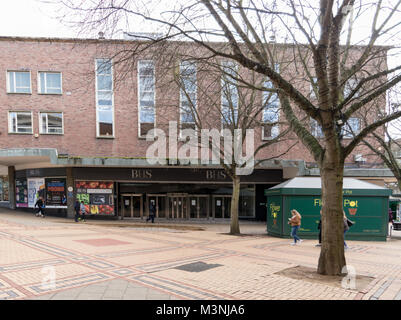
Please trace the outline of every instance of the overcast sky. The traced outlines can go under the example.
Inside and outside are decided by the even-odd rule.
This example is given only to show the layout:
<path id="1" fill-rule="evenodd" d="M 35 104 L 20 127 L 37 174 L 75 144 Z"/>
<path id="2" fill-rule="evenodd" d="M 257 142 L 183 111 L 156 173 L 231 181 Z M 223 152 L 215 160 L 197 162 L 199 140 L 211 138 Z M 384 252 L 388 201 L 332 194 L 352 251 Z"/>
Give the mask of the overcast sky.
<path id="1" fill-rule="evenodd" d="M 77 34 L 73 30 L 64 26 L 53 17 L 57 16 L 54 5 L 44 3 L 38 0 L 1 0 L 0 23 L 0 36 L 18 36 L 41 37 L 73 37 Z"/>

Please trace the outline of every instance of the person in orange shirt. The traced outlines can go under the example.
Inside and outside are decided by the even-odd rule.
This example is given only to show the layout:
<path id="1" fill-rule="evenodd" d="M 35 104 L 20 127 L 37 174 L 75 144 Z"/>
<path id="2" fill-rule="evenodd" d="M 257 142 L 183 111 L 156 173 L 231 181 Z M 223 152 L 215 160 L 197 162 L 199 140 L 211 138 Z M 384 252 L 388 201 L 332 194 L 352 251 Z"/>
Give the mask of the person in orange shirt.
<path id="1" fill-rule="evenodd" d="M 300 244 L 303 240 L 300 239 L 297 235 L 297 231 L 299 230 L 301 223 L 301 218 L 302 218 L 300 214 L 297 210 L 294 209 L 292 210 L 291 211 L 292 216 L 293 217 L 289 218 L 288 224 L 292 225 L 291 226 L 291 237 L 295 238 L 294 239 L 294 242 L 290 244 L 292 245 L 296 245 L 298 240 Z"/>

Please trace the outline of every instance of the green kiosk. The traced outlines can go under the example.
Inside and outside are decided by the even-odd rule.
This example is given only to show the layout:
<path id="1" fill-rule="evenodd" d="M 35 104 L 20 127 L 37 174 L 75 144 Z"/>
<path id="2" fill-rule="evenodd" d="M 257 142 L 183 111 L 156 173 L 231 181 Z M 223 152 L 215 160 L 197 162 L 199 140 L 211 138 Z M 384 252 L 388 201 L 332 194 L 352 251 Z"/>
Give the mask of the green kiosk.
<path id="1" fill-rule="evenodd" d="M 321 181 L 320 177 L 296 177 L 264 191 L 267 198 L 267 230 L 268 234 L 273 236 L 289 238 L 291 230 L 287 219 L 291 217 L 290 209 L 295 209 L 301 214 L 302 218 L 301 226 L 297 234 L 302 238 L 317 239 L 319 231 L 317 227 L 320 219 L 321 201 Z M 355 223 L 347 233 L 346 239 L 353 240 L 361 240 L 386 241 L 388 230 L 388 219 L 389 197 L 392 193 L 391 189 L 384 188 L 374 184 L 351 178 L 344 178 L 343 187 L 343 208 L 348 218 Z"/>

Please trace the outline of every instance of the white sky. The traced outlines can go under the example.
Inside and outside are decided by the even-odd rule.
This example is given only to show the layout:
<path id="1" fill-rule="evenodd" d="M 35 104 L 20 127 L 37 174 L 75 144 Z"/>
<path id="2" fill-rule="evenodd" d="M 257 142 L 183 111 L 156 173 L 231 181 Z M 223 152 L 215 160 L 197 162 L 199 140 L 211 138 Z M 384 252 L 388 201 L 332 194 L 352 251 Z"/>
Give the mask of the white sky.
<path id="1" fill-rule="evenodd" d="M 54 17 L 57 16 L 54 5 L 43 3 L 43 1 L 35 0 L 1 0 L 0 21 L 0 36 L 16 36 L 39 37 L 59 37 L 63 38 L 68 37 L 75 37 L 77 33 L 58 22 Z"/>

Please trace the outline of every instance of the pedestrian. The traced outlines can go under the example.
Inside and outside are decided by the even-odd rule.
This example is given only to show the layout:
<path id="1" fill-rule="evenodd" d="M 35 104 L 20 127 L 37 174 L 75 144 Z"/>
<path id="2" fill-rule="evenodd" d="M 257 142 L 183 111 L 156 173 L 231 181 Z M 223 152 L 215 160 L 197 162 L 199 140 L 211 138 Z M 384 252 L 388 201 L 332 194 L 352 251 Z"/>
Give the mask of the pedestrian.
<path id="1" fill-rule="evenodd" d="M 45 205 L 42 197 L 39 197 L 34 206 L 35 208 L 38 207 L 37 211 L 36 216 L 45 218 L 45 213 L 44 211 Z"/>
<path id="2" fill-rule="evenodd" d="M 80 204 L 78 200 L 76 200 L 76 202 L 74 206 L 75 214 L 75 222 L 79 222 L 80 214 Z"/>
<path id="3" fill-rule="evenodd" d="M 291 237 L 295 238 L 294 239 L 294 242 L 290 244 L 292 245 L 296 245 L 298 240 L 300 244 L 303 240 L 300 239 L 297 235 L 297 231 L 299 230 L 301 223 L 301 218 L 302 218 L 300 214 L 297 210 L 294 209 L 292 210 L 291 211 L 292 216 L 293 217 L 289 218 L 288 224 L 292 225 L 291 226 Z"/>
<path id="4" fill-rule="evenodd" d="M 147 223 L 150 220 L 152 220 L 152 223 L 154 223 L 154 219 L 156 211 L 156 209 L 153 203 L 154 202 L 150 202 L 149 211 L 149 216 L 146 221 Z"/>
<path id="5" fill-rule="evenodd" d="M 393 224 L 393 214 L 391 209 L 390 207 L 388 211 L 389 217 L 389 223 L 392 224 Z"/>
<path id="6" fill-rule="evenodd" d="M 82 218 L 81 218 L 85 223 L 85 217 L 86 209 L 84 203 L 84 201 L 81 201 L 80 207 L 80 211 Z"/>
<path id="7" fill-rule="evenodd" d="M 317 246 L 315 247 L 320 247 L 321 245 L 321 238 L 322 224 L 322 220 L 321 216 L 322 214 L 322 210 L 320 210 L 320 219 L 318 225 L 319 233 L 318 237 L 319 243 L 315 245 Z"/>
<path id="8" fill-rule="evenodd" d="M 347 218 L 346 214 L 345 213 L 343 209 L 343 214 L 344 230 L 344 248 L 347 250 L 349 248 L 346 243 L 345 239 L 345 235 L 346 233 L 349 229 L 354 223 L 355 222 L 353 222 Z"/>

